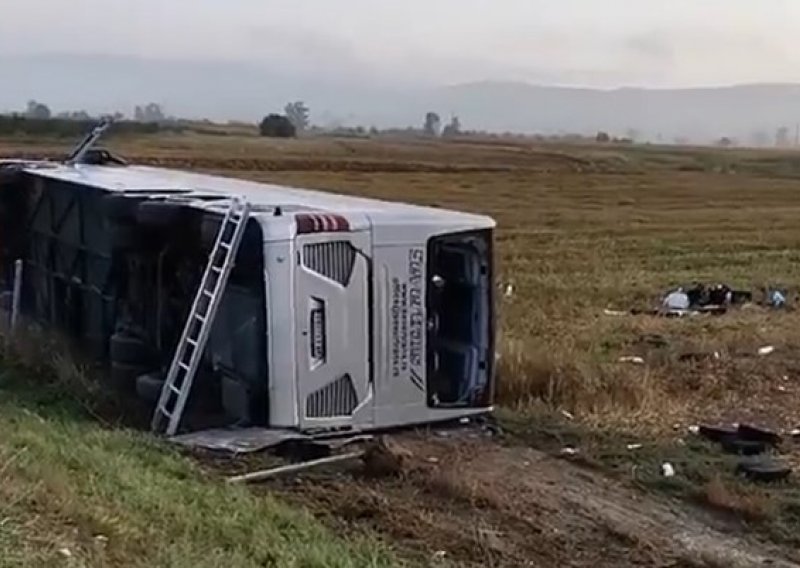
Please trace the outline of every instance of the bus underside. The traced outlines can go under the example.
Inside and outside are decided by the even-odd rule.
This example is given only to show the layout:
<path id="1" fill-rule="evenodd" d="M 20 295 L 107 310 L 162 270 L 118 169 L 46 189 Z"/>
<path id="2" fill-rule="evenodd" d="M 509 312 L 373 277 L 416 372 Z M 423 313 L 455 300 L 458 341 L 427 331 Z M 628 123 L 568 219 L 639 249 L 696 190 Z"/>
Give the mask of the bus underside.
<path id="1" fill-rule="evenodd" d="M 104 377 L 118 390 L 134 395 L 152 405 L 160 390 L 220 224 L 220 216 L 173 201 L 159 200 L 157 195 L 118 194 L 76 184 L 31 175 L 23 171 L 0 171 L 0 253 L 2 257 L 4 289 L 9 290 L 14 260 L 24 260 L 21 312 L 27 320 L 65 336 L 81 353 L 105 366 Z M 237 263 L 231 273 L 193 389 L 187 417 L 193 428 L 227 425 L 259 426 L 268 424 L 267 408 L 266 315 L 261 227 L 252 219 L 245 231 Z"/>

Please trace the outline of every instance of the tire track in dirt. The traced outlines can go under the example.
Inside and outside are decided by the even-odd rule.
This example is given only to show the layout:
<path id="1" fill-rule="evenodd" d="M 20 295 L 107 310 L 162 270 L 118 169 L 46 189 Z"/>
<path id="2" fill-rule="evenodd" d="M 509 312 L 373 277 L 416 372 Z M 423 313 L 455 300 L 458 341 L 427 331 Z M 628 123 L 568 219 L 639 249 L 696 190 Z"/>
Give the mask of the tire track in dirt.
<path id="1" fill-rule="evenodd" d="M 740 527 L 681 503 L 648 495 L 592 471 L 528 448 L 505 447 L 491 439 L 461 435 L 445 438 L 420 434 L 395 437 L 391 447 L 402 456 L 402 470 L 398 476 L 371 479 L 362 469 L 336 473 L 318 473 L 265 487 L 282 491 L 290 501 L 303 504 L 345 532 L 367 528 L 377 531 L 416 563 L 468 566 L 538 566 L 599 567 L 642 566 L 732 567 L 770 566 L 784 568 L 800 566 L 787 558 L 796 553 L 775 548 L 743 533 Z"/>

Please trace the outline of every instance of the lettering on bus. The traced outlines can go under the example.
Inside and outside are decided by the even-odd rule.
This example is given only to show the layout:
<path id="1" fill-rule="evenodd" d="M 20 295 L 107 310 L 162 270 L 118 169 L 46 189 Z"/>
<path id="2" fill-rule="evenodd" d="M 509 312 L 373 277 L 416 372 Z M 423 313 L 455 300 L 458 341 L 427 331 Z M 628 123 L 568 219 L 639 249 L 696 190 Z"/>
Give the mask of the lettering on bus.
<path id="1" fill-rule="evenodd" d="M 391 370 L 393 378 L 407 377 L 417 389 L 424 390 L 424 345 L 425 335 L 424 280 L 424 249 L 416 248 L 408 250 L 407 278 L 393 277 L 391 284 L 392 295 L 391 302 Z"/>

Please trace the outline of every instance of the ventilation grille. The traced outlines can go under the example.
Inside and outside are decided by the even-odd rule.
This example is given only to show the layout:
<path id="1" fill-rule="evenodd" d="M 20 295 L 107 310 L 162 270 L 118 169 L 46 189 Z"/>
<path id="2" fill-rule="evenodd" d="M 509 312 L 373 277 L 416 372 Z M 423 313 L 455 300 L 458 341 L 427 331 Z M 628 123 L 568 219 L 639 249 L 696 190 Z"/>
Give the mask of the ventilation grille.
<path id="1" fill-rule="evenodd" d="M 356 251 L 348 241 L 332 241 L 305 245 L 303 251 L 303 263 L 305 267 L 343 286 L 347 286 L 354 268 Z"/>
<path id="2" fill-rule="evenodd" d="M 353 413 L 358 404 L 357 395 L 350 376 L 345 375 L 307 396 L 306 404 L 306 418 L 325 418 L 349 416 Z"/>

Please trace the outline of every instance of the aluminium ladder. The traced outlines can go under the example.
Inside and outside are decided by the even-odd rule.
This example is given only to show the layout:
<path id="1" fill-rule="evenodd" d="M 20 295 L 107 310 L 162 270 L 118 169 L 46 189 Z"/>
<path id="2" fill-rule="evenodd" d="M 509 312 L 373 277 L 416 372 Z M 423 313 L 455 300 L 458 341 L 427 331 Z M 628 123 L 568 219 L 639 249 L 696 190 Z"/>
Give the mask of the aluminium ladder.
<path id="1" fill-rule="evenodd" d="M 93 146 L 110 127 L 114 120 L 110 118 L 105 118 L 94 127 L 74 149 L 66 159 L 65 163 L 71 166 L 80 163 Z"/>
<path id="2" fill-rule="evenodd" d="M 177 432 L 186 403 L 216 316 L 248 219 L 251 205 L 242 197 L 233 197 L 221 225 L 204 274 L 172 361 L 155 410 L 151 426 L 153 431 L 173 437 Z"/>

